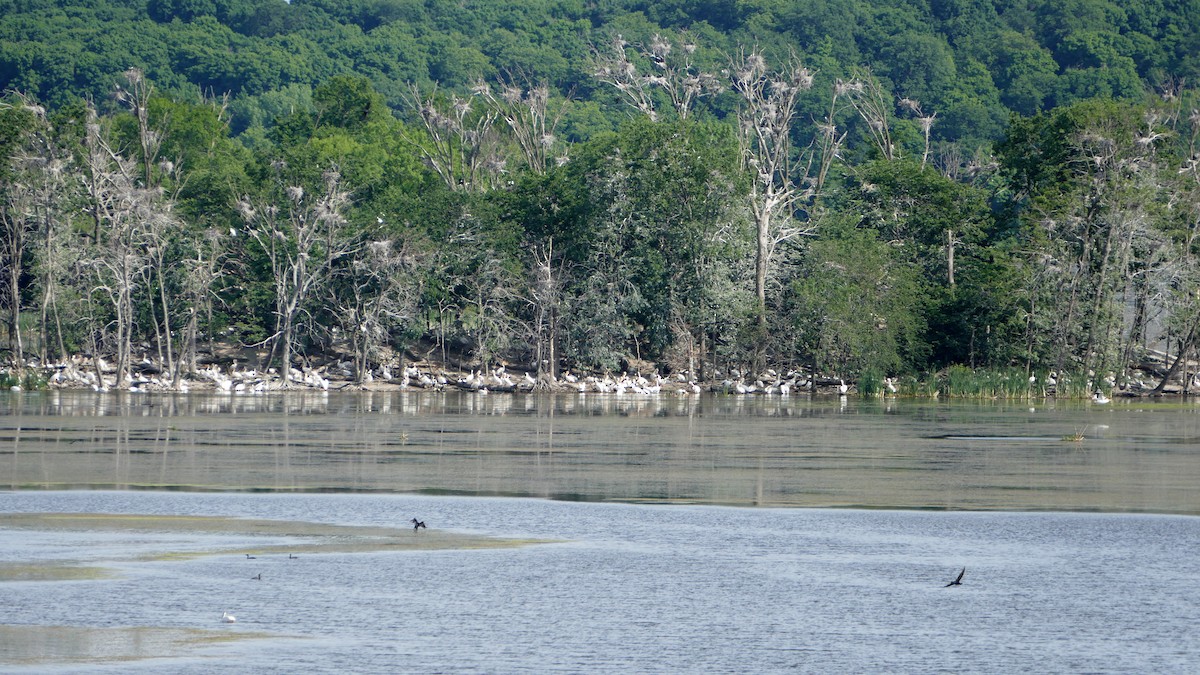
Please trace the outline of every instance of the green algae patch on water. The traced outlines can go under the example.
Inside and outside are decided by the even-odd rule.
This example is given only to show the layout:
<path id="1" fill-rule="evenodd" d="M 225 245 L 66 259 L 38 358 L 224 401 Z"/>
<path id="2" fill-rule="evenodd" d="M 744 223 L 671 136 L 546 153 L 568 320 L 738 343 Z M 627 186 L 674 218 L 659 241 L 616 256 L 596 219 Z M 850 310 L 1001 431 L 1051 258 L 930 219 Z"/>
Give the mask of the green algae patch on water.
<path id="1" fill-rule="evenodd" d="M 0 582 L 15 581 L 85 581 L 107 579 L 115 576 L 112 571 L 102 567 L 84 566 L 56 563 L 33 564 L 29 563 L 15 563 L 13 564 L 0 564 Z"/>
<path id="2" fill-rule="evenodd" d="M 234 546 L 184 551 L 164 550 L 138 556 L 144 560 L 183 560 L 210 555 L 226 554 L 249 555 L 297 555 L 303 553 L 316 553 L 509 548 L 551 542 L 545 540 L 507 539 L 439 530 L 327 524 L 310 522 L 235 518 L 228 517 L 85 513 L 0 513 L 0 528 L 57 531 L 149 532 L 175 534 L 212 534 L 238 536 L 295 537 L 296 543 L 273 543 L 249 549 L 244 540 Z"/>
<path id="3" fill-rule="evenodd" d="M 275 638 L 280 636 L 262 632 L 156 627 L 124 627 L 108 628 L 61 626 L 0 625 L 0 664 L 28 667 L 83 663 L 90 664 L 129 662 L 152 658 L 197 655 L 202 648 L 209 645 L 256 639 Z"/>

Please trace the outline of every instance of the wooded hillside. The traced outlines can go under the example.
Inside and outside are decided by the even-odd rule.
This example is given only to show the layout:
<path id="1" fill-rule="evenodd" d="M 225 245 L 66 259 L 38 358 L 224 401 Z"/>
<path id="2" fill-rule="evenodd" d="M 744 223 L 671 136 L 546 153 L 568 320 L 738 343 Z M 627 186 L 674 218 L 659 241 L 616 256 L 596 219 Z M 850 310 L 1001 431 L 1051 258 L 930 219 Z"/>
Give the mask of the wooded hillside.
<path id="1" fill-rule="evenodd" d="M 895 374 L 922 378 L 952 366 L 1030 373 L 1078 373 L 1082 388 L 1134 383 L 1148 350 L 1162 350 L 1183 371 L 1200 323 L 1200 177 L 1195 82 L 1200 72 L 1200 2 L 901 1 L 457 2 L 399 0 L 62 2 L 0 0 L 0 124 L 3 303 L 15 368 L 83 353 L 115 362 L 115 386 L 128 386 L 131 366 L 143 357 L 183 383 L 212 341 L 261 346 L 283 376 L 318 353 L 348 358 L 356 378 L 381 371 L 418 343 L 485 371 L 501 361 L 523 364 L 549 382 L 565 371 L 660 370 L 699 380 L 727 380 L 735 368 L 752 381 L 768 369 L 877 382 Z"/>

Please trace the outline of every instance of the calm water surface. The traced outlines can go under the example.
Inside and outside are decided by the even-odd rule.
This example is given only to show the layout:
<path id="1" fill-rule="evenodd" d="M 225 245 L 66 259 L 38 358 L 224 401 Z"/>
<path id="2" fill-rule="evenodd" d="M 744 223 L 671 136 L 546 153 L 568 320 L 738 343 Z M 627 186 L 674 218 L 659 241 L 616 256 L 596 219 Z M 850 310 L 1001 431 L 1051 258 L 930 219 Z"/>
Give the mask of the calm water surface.
<path id="1" fill-rule="evenodd" d="M 0 531 L 0 565 L 64 562 L 108 568 L 113 575 L 85 581 L 0 581 L 6 616 L 0 623 L 0 670 L 76 672 L 466 672 L 1192 672 L 1200 659 L 1200 452 L 1200 413 L 1189 405 L 999 406 L 721 398 L 642 400 L 396 394 L 252 399 L 25 394 L 1 399 L 0 480 L 15 491 L 0 494 L 0 512 L 84 512 L 224 516 L 397 526 L 418 515 L 432 528 L 562 542 L 510 549 L 259 556 L 226 554 L 152 561 L 141 553 L 239 547 L 276 540 L 193 534 Z M 152 641 L 120 647 L 137 660 L 74 659 L 77 654 L 103 656 L 104 629 L 212 630 L 255 639 L 166 648 Z M 84 628 L 63 637 L 83 644 L 30 644 L 28 626 Z M 993 511 L 914 511 L 895 508 L 986 509 Z M 965 566 L 963 586 L 943 588 Z M 219 622 L 225 609 L 238 614 L 236 625 Z M 1060 440 L 1075 431 L 1086 436 L 1079 444 Z"/>
<path id="2" fill-rule="evenodd" d="M 629 398 L 607 395 L 550 397 L 396 392 L 261 397 L 112 395 L 55 392 L 0 397 L 0 484 L 16 489 L 151 488 L 352 491 L 522 496 L 580 500 L 663 501 L 735 505 L 979 509 L 1055 509 L 1200 514 L 1200 405 L 1118 401 L 1106 406 L 1053 403 L 1001 405 L 763 397 Z M 1064 442 L 1063 437 L 1082 432 L 1082 442 Z"/>
<path id="3" fill-rule="evenodd" d="M 8 625 L 181 628 L 266 633 L 266 638 L 195 648 L 149 660 L 90 665 L 49 663 L 21 666 L 22 645 L 0 646 L 26 672 L 91 670 L 121 672 L 361 672 L 374 673 L 687 672 L 762 673 L 775 672 L 1192 672 L 1200 658 L 1200 550 L 1200 520 L 1185 516 L 778 509 L 578 503 L 528 499 L 361 495 L 270 495 L 133 492 L 0 493 L 0 509 L 225 515 L 387 525 L 418 514 L 432 526 L 496 534 L 557 538 L 566 542 L 503 550 L 261 556 L 249 561 L 239 553 L 163 562 L 129 562 L 124 552 L 153 546 L 144 536 L 48 534 L 32 541 L 1 532 L 0 561 L 53 554 L 117 568 L 118 577 L 91 581 L 3 583 Z M 964 565 L 968 568 L 962 587 L 943 587 Z M 225 610 L 236 612 L 238 624 L 219 623 Z"/>

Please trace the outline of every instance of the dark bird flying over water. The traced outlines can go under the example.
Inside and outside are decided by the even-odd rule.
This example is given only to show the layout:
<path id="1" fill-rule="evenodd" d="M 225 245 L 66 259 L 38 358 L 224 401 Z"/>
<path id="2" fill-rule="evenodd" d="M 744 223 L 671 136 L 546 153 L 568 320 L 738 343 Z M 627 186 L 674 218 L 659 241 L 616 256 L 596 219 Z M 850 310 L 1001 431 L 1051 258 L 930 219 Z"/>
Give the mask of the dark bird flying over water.
<path id="1" fill-rule="evenodd" d="M 955 580 L 945 585 L 945 587 L 960 585 L 962 584 L 962 580 L 965 573 L 965 566 Z"/>
<path id="2" fill-rule="evenodd" d="M 426 528 L 427 530 L 426 524 L 422 521 L 420 521 L 414 518 L 410 520 L 414 525 L 414 532 L 420 528 Z"/>

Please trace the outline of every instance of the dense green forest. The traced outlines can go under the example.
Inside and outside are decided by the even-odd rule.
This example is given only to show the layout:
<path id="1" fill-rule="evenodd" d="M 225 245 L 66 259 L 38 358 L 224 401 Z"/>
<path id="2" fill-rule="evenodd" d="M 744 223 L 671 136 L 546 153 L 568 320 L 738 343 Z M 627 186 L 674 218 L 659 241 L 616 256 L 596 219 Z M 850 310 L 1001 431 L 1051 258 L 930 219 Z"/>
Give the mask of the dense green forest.
<path id="1" fill-rule="evenodd" d="M 140 358 L 153 361 L 179 386 L 215 341 L 260 347 L 287 381 L 320 356 L 347 359 L 360 380 L 420 346 L 437 362 L 487 370 L 501 363 L 521 364 L 549 383 L 565 373 L 650 370 L 710 381 L 795 371 L 876 384 L 896 375 L 921 383 L 970 371 L 1005 372 L 1027 390 L 1030 376 L 1075 373 L 1081 391 L 1134 383 L 1149 351 L 1167 350 L 1162 371 L 1184 369 L 1200 335 L 1200 114 L 1193 84 L 1200 75 L 1200 0 L 1141 2 L 1128 7 L 1102 0 L 756 0 L 515 0 L 505 3 L 435 0 L 90 0 L 0 0 L 0 193 L 2 307 L 15 368 L 83 353 L 115 362 L 119 388 Z"/>

